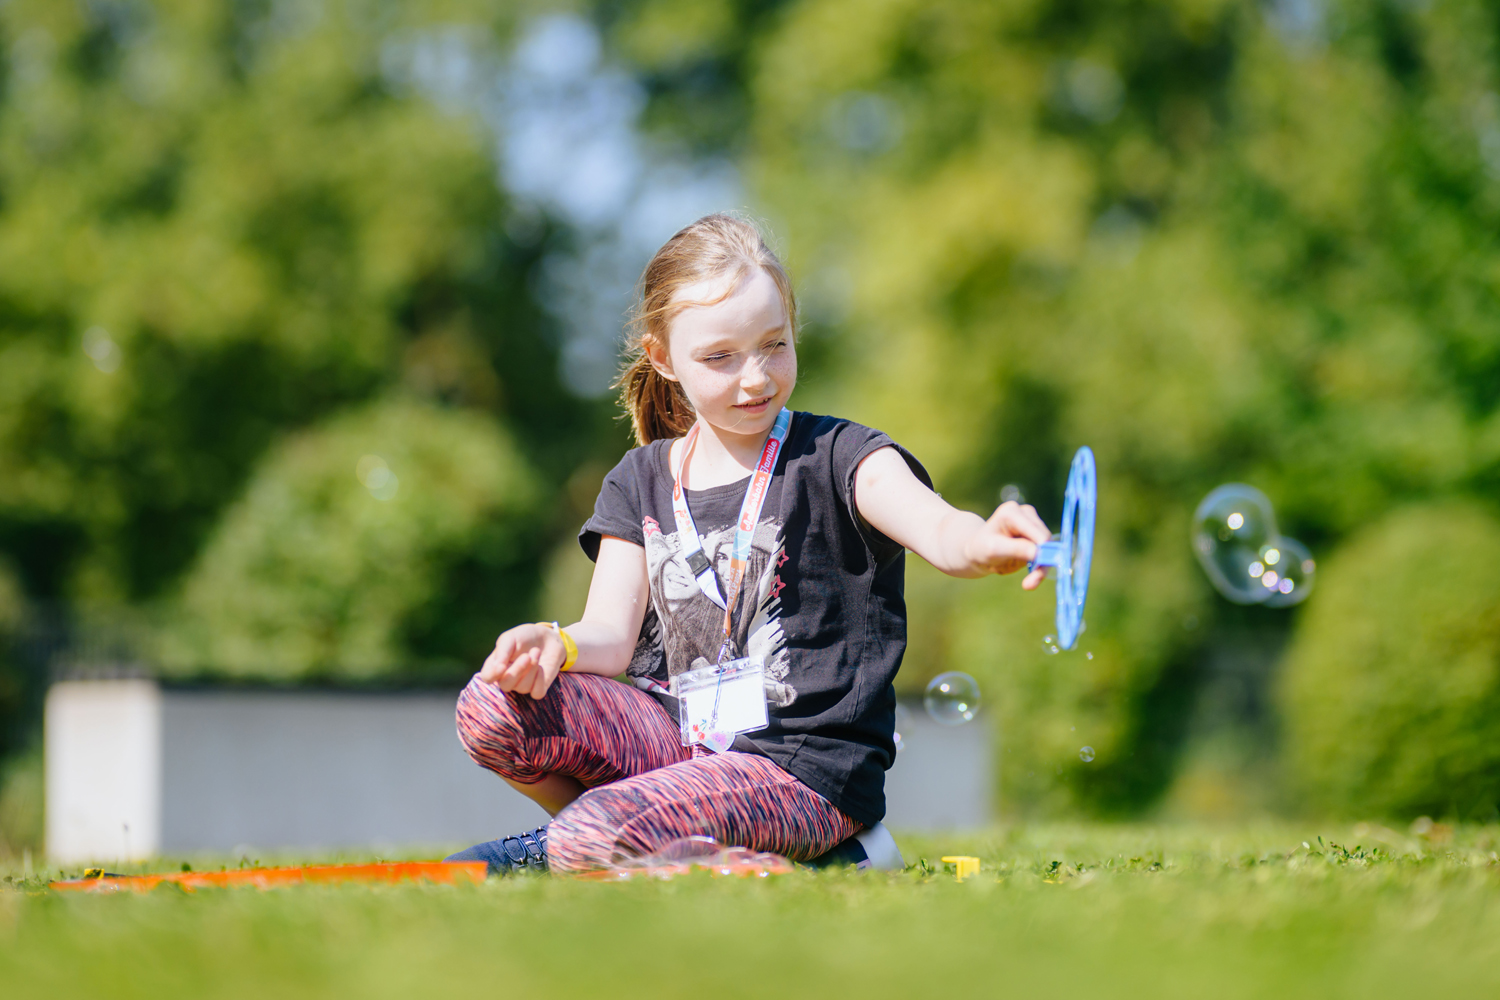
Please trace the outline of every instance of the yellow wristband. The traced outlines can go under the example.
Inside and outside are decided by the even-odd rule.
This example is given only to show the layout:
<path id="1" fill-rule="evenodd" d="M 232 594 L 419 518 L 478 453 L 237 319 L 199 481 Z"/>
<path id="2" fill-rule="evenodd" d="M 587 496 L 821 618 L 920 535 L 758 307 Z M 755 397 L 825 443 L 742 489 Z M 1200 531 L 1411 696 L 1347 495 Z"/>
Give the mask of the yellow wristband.
<path id="1" fill-rule="evenodd" d="M 566 655 L 560 671 L 569 671 L 578 659 L 579 651 L 576 643 L 569 633 L 562 629 L 558 621 L 537 623 L 551 628 L 558 636 L 564 644 Z"/>

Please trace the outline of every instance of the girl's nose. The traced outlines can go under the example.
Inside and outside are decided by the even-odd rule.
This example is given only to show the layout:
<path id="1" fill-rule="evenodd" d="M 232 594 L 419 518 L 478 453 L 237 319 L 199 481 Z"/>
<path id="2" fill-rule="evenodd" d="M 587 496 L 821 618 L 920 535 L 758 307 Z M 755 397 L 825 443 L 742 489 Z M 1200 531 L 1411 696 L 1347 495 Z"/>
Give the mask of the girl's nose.
<path id="1" fill-rule="evenodd" d="M 752 394 L 756 394 L 771 382 L 768 370 L 770 360 L 763 355 L 758 355 L 749 359 L 742 369 L 741 376 L 741 384 L 743 389 Z"/>

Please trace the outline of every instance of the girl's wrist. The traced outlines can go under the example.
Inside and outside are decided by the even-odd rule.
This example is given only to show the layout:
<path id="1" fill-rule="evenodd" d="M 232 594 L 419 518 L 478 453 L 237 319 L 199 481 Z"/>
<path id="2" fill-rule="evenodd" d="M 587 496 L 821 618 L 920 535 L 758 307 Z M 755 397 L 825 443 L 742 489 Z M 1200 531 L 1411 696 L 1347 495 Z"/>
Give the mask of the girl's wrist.
<path id="1" fill-rule="evenodd" d="M 558 672 L 569 671 L 576 664 L 579 654 L 579 649 L 573 637 L 555 621 L 550 622 L 541 622 L 535 623 L 553 632 L 562 643 L 565 651 L 565 658 Z"/>

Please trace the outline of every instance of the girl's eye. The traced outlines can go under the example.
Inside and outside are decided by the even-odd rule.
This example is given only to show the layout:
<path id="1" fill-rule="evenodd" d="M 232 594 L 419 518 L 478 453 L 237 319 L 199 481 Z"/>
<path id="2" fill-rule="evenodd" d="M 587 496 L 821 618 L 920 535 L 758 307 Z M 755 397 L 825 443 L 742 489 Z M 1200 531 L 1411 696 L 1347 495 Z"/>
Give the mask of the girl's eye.
<path id="1" fill-rule="evenodd" d="M 727 354 L 715 354 L 702 359 L 707 363 L 716 363 L 725 360 L 731 356 Z"/>

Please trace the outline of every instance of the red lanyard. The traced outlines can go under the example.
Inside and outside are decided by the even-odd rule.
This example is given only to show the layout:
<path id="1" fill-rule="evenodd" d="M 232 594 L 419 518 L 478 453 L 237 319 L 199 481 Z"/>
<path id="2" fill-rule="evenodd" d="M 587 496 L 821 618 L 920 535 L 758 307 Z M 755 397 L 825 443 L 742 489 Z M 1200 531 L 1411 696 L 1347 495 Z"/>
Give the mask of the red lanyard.
<path id="1" fill-rule="evenodd" d="M 682 482 L 682 476 L 697 440 L 701 425 L 695 423 L 686 436 L 675 468 L 672 496 L 674 514 L 683 555 L 701 591 L 725 612 L 723 641 L 717 658 L 721 662 L 729 649 L 732 630 L 732 612 L 741 589 L 748 564 L 754 533 L 774 471 L 779 451 L 789 432 L 792 412 L 784 407 L 777 416 L 743 500 L 736 529 L 724 596 L 720 597 L 717 578 L 712 564 L 703 552 L 701 541 L 687 504 Z"/>

